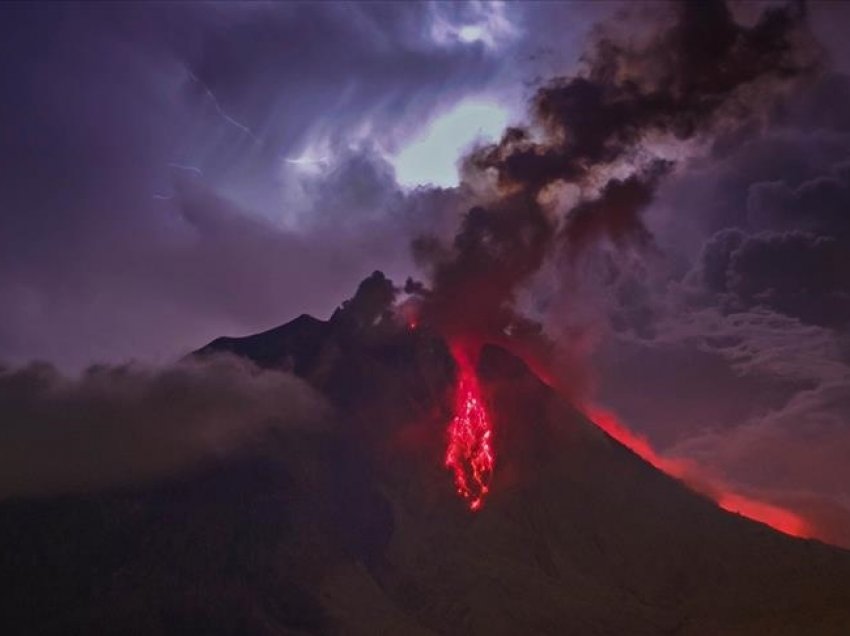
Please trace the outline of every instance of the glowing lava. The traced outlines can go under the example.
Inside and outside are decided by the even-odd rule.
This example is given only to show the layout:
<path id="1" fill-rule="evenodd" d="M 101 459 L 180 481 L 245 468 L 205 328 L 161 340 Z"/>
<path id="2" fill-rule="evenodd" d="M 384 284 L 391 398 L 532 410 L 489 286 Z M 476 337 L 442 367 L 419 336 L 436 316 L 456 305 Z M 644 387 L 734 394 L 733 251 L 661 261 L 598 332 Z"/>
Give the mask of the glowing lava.
<path id="1" fill-rule="evenodd" d="M 445 466 L 453 471 L 457 493 L 468 502 L 470 510 L 475 511 L 480 509 L 487 494 L 494 467 L 495 457 L 492 446 L 492 428 L 491 421 L 485 406 L 472 357 L 465 349 L 457 345 L 452 345 L 451 350 L 458 369 L 455 391 L 454 406 L 454 416 L 448 427 L 448 446 L 445 458 Z"/>
<path id="2" fill-rule="evenodd" d="M 474 356 L 470 352 L 478 347 L 464 347 L 454 342 L 450 347 L 459 370 L 455 390 L 454 416 L 448 430 L 449 441 L 444 465 L 453 471 L 457 493 L 467 501 L 472 512 L 480 509 L 488 492 L 495 461 L 492 445 L 492 428 L 475 371 Z M 606 433 L 657 469 L 681 481 L 691 489 L 715 501 L 720 508 L 764 524 L 788 535 L 803 538 L 815 536 L 815 530 L 804 518 L 787 509 L 740 494 L 692 460 L 683 458 L 666 456 L 658 452 L 645 437 L 633 432 L 612 413 L 605 410 L 592 407 L 584 409 L 587 417 Z M 555 384 L 544 366 L 534 364 L 534 360 L 521 355 L 542 381 L 556 391 Z"/>
<path id="3" fill-rule="evenodd" d="M 692 489 L 714 500 L 720 508 L 764 524 L 788 535 L 802 538 L 811 537 L 814 533 L 809 524 L 799 515 L 775 505 L 753 499 L 737 493 L 733 491 L 719 480 L 708 475 L 699 465 L 686 459 L 665 457 L 659 454 L 644 437 L 635 434 L 620 422 L 613 413 L 596 408 L 585 411 L 588 418 L 613 438 L 631 450 L 654 467 L 682 481 Z"/>

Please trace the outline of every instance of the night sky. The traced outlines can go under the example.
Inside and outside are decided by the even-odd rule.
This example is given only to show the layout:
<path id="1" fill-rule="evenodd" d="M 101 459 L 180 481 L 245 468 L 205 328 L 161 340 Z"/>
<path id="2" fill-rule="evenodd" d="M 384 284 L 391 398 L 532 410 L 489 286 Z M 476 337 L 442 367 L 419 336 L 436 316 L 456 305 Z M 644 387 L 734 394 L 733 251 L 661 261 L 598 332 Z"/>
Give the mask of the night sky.
<path id="1" fill-rule="evenodd" d="M 468 317 L 486 314 L 487 328 L 502 329 L 491 310 L 507 301 L 512 313 L 539 322 L 558 347 L 563 377 L 579 402 L 610 409 L 666 456 L 695 461 L 704 477 L 801 514 L 828 540 L 850 546 L 850 49 L 850 4 L 750 2 L 705 10 L 686 46 L 688 64 L 676 56 L 675 5 L 635 2 L 478 4 L 372 3 L 4 4 L 0 9 L 0 404 L 0 435 L 26 449 L 62 420 L 46 406 L 36 429 L 21 423 L 39 409 L 27 377 L 79 390 L 81 410 L 105 390 L 112 366 L 136 361 L 120 386 L 137 413 L 152 383 L 217 397 L 225 413 L 282 408 L 280 399 L 300 415 L 318 410 L 315 397 L 288 383 L 241 389 L 232 368 L 201 377 L 167 375 L 170 364 L 218 336 L 251 334 L 308 313 L 324 319 L 377 268 L 402 286 L 408 275 L 436 289 L 467 289 L 490 276 L 508 296 L 469 300 Z M 444 256 L 458 230 L 473 243 L 482 235 L 467 211 L 479 204 L 503 210 L 536 210 L 556 229 L 528 250 L 484 267 L 473 255 Z M 54 459 L 1 470 L 0 495 L 49 492 L 64 476 L 45 476 Z M 97 421 L 85 430 L 103 455 L 123 446 L 120 433 Z M 80 479 L 81 487 L 99 487 L 116 477 L 108 468 Z M 129 468 L 135 477 L 166 469 L 179 458 Z M 467 328 L 454 309 L 436 304 L 435 317 L 454 310 L 451 327 Z M 487 230 L 522 237 L 527 224 Z M 144 410 L 127 428 L 134 435 L 144 428 Z M 217 428 L 227 446 L 233 423 Z M 169 442 L 150 438 L 151 455 Z M 78 376 L 95 363 L 101 375 Z"/>

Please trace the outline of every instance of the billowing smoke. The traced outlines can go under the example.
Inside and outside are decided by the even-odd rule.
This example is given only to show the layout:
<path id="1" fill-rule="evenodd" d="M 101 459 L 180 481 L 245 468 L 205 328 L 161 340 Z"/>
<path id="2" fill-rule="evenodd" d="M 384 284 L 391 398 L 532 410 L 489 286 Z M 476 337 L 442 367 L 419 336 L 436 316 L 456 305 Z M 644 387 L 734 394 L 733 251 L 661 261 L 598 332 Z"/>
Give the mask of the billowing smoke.
<path id="1" fill-rule="evenodd" d="M 509 128 L 498 143 L 479 147 L 464 159 L 465 180 L 482 191 L 481 204 L 469 210 L 450 246 L 432 237 L 419 237 L 413 244 L 414 254 L 430 275 L 431 289 L 423 293 L 422 316 L 447 334 L 501 341 L 508 335 L 541 335 L 517 310 L 517 295 L 547 261 L 571 263 L 590 246 L 606 241 L 617 247 L 651 247 L 652 237 L 641 218 L 665 176 L 675 169 L 676 162 L 710 145 L 722 135 L 728 136 L 756 126 L 779 94 L 816 70 L 818 57 L 805 28 L 805 10 L 799 5 L 766 8 L 750 25 L 739 24 L 724 2 L 686 2 L 660 7 L 648 36 L 626 38 L 614 25 L 600 26 L 577 76 L 556 78 L 539 89 L 532 100 L 530 126 Z M 423 292 L 410 284 L 409 292 Z"/>
<path id="2" fill-rule="evenodd" d="M 15 370 L 0 368 L 0 497 L 76 493 L 136 484 L 173 475 L 207 460 L 219 459 L 255 444 L 274 430 L 321 426 L 328 409 L 321 398 L 304 383 L 289 373 L 262 371 L 245 361 L 229 357 L 211 357 L 157 369 L 133 366 L 93 367 L 76 378 L 65 377 L 49 364 L 35 364 Z"/>
<path id="3" fill-rule="evenodd" d="M 463 160 L 463 174 L 467 187 L 480 193 L 480 203 L 465 214 L 451 245 L 428 236 L 415 239 L 412 252 L 430 276 L 430 288 L 409 281 L 406 292 L 421 296 L 421 318 L 455 342 L 460 341 L 473 350 L 484 341 L 506 345 L 563 390 L 565 382 L 550 374 L 553 352 L 570 348 L 570 343 L 549 342 L 540 325 L 525 315 L 519 300 L 545 266 L 570 276 L 581 276 L 581 259 L 599 245 L 616 253 L 653 250 L 656 244 L 642 217 L 666 177 L 676 170 L 677 163 L 718 150 L 731 139 L 744 139 L 767 124 L 775 108 L 793 87 L 812 78 L 820 69 L 820 54 L 806 27 L 804 5 L 769 6 L 742 24 L 723 1 L 706 1 L 654 6 L 648 28 L 635 29 L 612 23 L 598 28 L 576 76 L 555 78 L 537 90 L 531 102 L 529 126 L 508 128 L 499 142 L 478 147 Z M 647 442 L 620 425 L 611 426 L 591 412 L 598 425 L 652 464 L 714 498 L 720 506 L 764 522 L 790 534 L 807 535 L 812 529 L 794 513 L 736 494 L 695 463 L 683 468 L 678 460 L 660 456 Z M 586 400 L 579 390 L 567 387 L 571 397 Z"/>

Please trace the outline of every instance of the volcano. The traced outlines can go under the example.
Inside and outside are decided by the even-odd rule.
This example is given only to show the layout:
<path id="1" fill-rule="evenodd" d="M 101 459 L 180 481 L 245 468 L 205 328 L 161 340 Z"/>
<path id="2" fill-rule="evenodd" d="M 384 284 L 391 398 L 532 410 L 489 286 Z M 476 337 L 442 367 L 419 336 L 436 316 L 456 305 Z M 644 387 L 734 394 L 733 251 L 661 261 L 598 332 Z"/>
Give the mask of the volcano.
<path id="1" fill-rule="evenodd" d="M 236 455 L 212 460 L 157 483 L 92 495 L 10 500 L 0 504 L 0 537 L 7 548 L 0 560 L 7 585 L 0 606 L 5 634 L 576 634 L 850 634 L 850 552 L 812 540 L 794 538 L 724 510 L 657 469 L 605 433 L 502 346 L 484 345 L 471 366 L 488 419 L 496 463 L 489 468 L 484 505 L 472 507 L 445 464 L 450 424 L 457 415 L 457 388 L 464 371 L 445 339 L 424 325 L 406 325 L 387 309 L 384 277 L 376 272 L 327 322 L 305 315 L 275 329 L 247 337 L 216 339 L 193 356 L 234 355 L 252 360 L 258 367 L 289 370 L 313 385 L 333 405 L 332 425 L 323 430 L 274 432 Z"/>

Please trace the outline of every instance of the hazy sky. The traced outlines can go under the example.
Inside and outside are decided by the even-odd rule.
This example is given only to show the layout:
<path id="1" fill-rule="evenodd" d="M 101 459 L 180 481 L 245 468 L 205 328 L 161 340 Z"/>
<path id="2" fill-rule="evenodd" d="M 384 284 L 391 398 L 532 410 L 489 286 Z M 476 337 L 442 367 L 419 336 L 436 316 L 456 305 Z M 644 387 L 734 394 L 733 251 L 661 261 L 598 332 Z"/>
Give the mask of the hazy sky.
<path id="1" fill-rule="evenodd" d="M 474 188 L 461 186 L 456 162 L 473 142 L 498 138 L 505 125 L 527 120 L 527 101 L 547 79 L 575 72 L 594 28 L 623 8 L 618 3 L 189 3 L 6 4 L 0 10 L 0 359 L 13 367 L 40 358 L 72 372 L 95 362 L 170 361 L 220 335 L 240 335 L 271 327 L 306 312 L 325 318 L 371 270 L 381 269 L 398 281 L 416 272 L 409 241 L 423 232 L 449 236 L 474 199 Z M 587 356 L 593 399 L 612 408 L 666 452 L 696 458 L 742 489 L 803 510 L 850 538 L 850 339 L 850 51 L 844 41 L 850 20 L 846 5 L 811 3 L 808 28 L 821 45 L 819 68 L 804 89 L 781 97 L 757 127 L 733 132 L 688 157 L 664 183 L 644 219 L 656 248 L 595 264 L 568 297 L 560 293 L 556 269 L 544 271 L 529 290 L 528 306 L 560 337 L 572 337 Z M 660 5 L 628 3 L 634 19 L 617 22 L 639 40 L 643 22 Z M 735 16 L 746 24 L 765 3 L 744 3 Z"/>
<path id="2" fill-rule="evenodd" d="M 432 222 L 416 212 L 404 189 L 429 180 L 441 186 L 456 185 L 454 163 L 463 147 L 481 134 L 497 135 L 507 120 L 522 117 L 529 86 L 539 69 L 574 64 L 592 17 L 610 11 L 608 7 L 549 6 L 545 15 L 516 6 L 396 3 L 188 3 L 8 5 L 3 7 L 0 117 L 5 124 L 0 195 L 3 230 L 0 240 L 0 357 L 14 362 L 40 357 L 74 369 L 98 360 L 168 359 L 223 333 L 244 333 L 280 323 L 306 310 L 324 317 L 376 266 L 394 274 L 413 273 L 407 252 L 413 226 Z"/>

